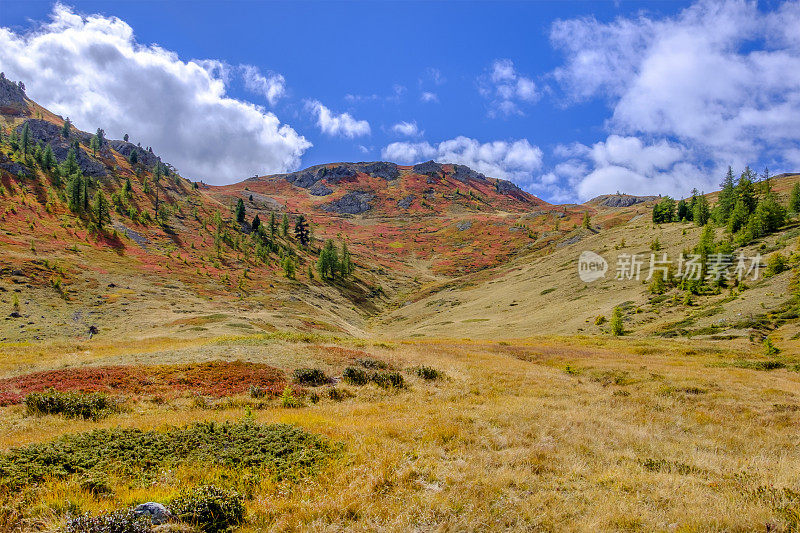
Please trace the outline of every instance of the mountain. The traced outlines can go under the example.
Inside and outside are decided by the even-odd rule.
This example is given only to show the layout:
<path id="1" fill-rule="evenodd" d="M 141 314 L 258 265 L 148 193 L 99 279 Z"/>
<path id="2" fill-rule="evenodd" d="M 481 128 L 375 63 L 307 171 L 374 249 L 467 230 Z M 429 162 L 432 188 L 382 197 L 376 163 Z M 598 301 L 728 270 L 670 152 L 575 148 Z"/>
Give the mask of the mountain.
<path id="1" fill-rule="evenodd" d="M 645 284 L 581 283 L 575 275 L 576 259 L 583 249 L 607 255 L 630 252 L 648 255 L 656 239 L 664 251 L 677 256 L 698 241 L 700 228 L 687 224 L 652 225 L 651 210 L 660 197 L 608 194 L 582 204 L 552 205 L 525 192 L 508 181 L 488 177 L 465 166 L 427 162 L 407 167 L 384 161 L 331 163 L 283 174 L 253 177 L 225 187 L 187 181 L 152 148 L 70 128 L 65 136 L 65 120 L 27 98 L 22 85 L 0 77 L 0 246 L 0 303 L 17 315 L 0 323 L 0 340 L 17 341 L 79 338 L 96 329 L 100 337 L 137 338 L 173 337 L 179 339 L 289 329 L 351 335 L 390 333 L 395 336 L 524 336 L 536 331 L 601 334 L 605 329 L 594 320 L 622 306 L 633 334 L 650 335 L 706 333 L 738 340 L 750 338 L 753 328 L 720 326 L 720 322 L 742 326 L 741 316 L 760 316 L 780 306 L 787 292 L 788 274 L 762 280 L 754 289 L 732 299 L 723 293 L 699 298 L 692 309 L 652 295 Z M 314 268 L 326 240 L 347 244 L 356 265 L 353 276 L 322 281 Z M 796 229 L 791 223 L 782 231 L 747 247 L 747 252 L 790 252 Z M 84 182 L 82 206 L 70 206 L 71 176 L 64 172 L 71 151 Z M 100 192 L 111 206 L 110 220 L 100 229 L 91 204 Z M 292 228 L 301 214 L 310 222 L 311 245 L 300 247 Z M 799 175 L 775 176 L 772 186 L 784 203 Z M 274 215 L 278 227 L 274 237 L 265 237 L 265 229 Z M 237 222 L 234 213 L 241 200 L 245 219 Z M 290 233 L 284 236 L 279 226 L 286 214 Z M 294 277 L 285 274 L 287 256 L 294 267 Z M 51 152 L 56 166 L 46 164 L 45 152 Z M 791 320 L 774 327 L 795 328 Z M 23 133 L 28 137 L 28 153 L 23 149 Z M 256 215 L 263 231 L 253 231 Z"/>

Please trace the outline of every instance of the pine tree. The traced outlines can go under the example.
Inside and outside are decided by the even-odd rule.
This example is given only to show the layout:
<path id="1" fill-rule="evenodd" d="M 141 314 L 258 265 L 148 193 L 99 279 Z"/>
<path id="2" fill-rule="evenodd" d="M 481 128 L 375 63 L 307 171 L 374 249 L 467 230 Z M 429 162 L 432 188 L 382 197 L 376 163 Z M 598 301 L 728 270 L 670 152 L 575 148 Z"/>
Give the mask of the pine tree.
<path id="1" fill-rule="evenodd" d="M 619 307 L 615 307 L 613 311 L 612 316 L 610 323 L 610 327 L 612 335 L 617 336 L 621 336 L 625 334 L 624 329 L 622 313 L 621 309 Z"/>
<path id="2" fill-rule="evenodd" d="M 126 176 L 126 180 L 123 186 L 122 190 L 123 194 L 126 198 L 130 196 L 132 191 L 132 185 L 129 176 Z"/>
<path id="3" fill-rule="evenodd" d="M 736 188 L 736 196 L 738 201 L 742 201 L 749 214 L 753 213 L 757 206 L 758 201 L 755 192 L 754 179 L 753 181 L 754 174 L 748 165 L 741 175 Z"/>
<path id="4" fill-rule="evenodd" d="M 590 229 L 591 222 L 589 213 L 587 210 L 584 214 L 582 223 L 582 227 L 585 229 Z"/>
<path id="5" fill-rule="evenodd" d="M 704 195 L 700 194 L 695 198 L 692 214 L 693 221 L 699 226 L 705 226 L 708 222 L 710 218 L 710 210 L 708 202 Z"/>
<path id="6" fill-rule="evenodd" d="M 131 165 L 136 165 L 138 162 L 138 154 L 137 150 L 133 150 L 130 155 L 129 157 L 129 161 Z"/>
<path id="7" fill-rule="evenodd" d="M 98 190 L 96 193 L 92 210 L 98 228 L 102 231 L 105 224 L 111 222 L 108 201 L 102 191 Z"/>
<path id="8" fill-rule="evenodd" d="M 79 171 L 80 168 L 77 162 L 77 158 L 75 148 L 71 147 L 68 152 L 67 158 L 62 165 L 62 171 L 64 175 L 69 176 Z"/>
<path id="9" fill-rule="evenodd" d="M 239 223 L 243 223 L 245 220 L 245 214 L 246 216 L 245 208 L 243 200 L 239 198 L 236 205 L 234 212 L 235 220 Z"/>
<path id="10" fill-rule="evenodd" d="M 252 229 L 254 232 L 258 230 L 261 224 L 260 219 L 258 214 L 256 214 L 252 222 Z"/>
<path id="11" fill-rule="evenodd" d="M 718 201 L 715 211 L 715 219 L 720 224 L 725 224 L 730 216 L 735 206 L 736 200 L 736 196 L 734 176 L 732 168 L 729 166 L 727 173 L 721 184 L 721 190 L 719 194 Z"/>
<path id="12" fill-rule="evenodd" d="M 297 239 L 301 246 L 308 246 L 310 237 L 308 225 L 304 216 L 301 214 L 297 217 L 294 229 L 295 238 Z"/>
<path id="13" fill-rule="evenodd" d="M 789 208 L 791 212 L 796 213 L 800 213 L 800 181 L 793 186 L 790 196 L 789 203 Z"/>
<path id="14" fill-rule="evenodd" d="M 288 215 L 284 213 L 282 220 L 282 233 L 283 237 L 288 237 L 289 229 L 289 219 Z"/>
<path id="15" fill-rule="evenodd" d="M 341 258 L 339 262 L 339 271 L 342 278 L 348 277 L 353 273 L 354 267 L 347 245 L 344 240 L 342 243 Z"/>
<path id="16" fill-rule="evenodd" d="M 126 134 L 124 134 L 123 138 L 124 142 L 128 142 L 129 140 L 129 136 L 126 132 Z"/>
<path id="17" fill-rule="evenodd" d="M 318 264 L 318 271 L 321 279 L 324 279 L 328 278 L 333 279 L 339 269 L 339 265 L 338 254 L 334 243 L 332 240 L 328 240 L 320 253 Z"/>
<path id="18" fill-rule="evenodd" d="M 689 206 L 685 199 L 680 199 L 677 205 L 676 216 L 678 221 L 682 222 L 690 219 L 689 214 Z"/>
<path id="19" fill-rule="evenodd" d="M 295 273 L 296 267 L 294 259 L 290 256 L 287 256 L 283 259 L 282 264 L 285 275 L 288 279 L 295 279 Z"/>
<path id="20" fill-rule="evenodd" d="M 741 199 L 737 199 L 735 207 L 728 220 L 728 230 L 731 234 L 735 234 L 742 228 L 746 226 L 750 215 L 744 203 Z"/>
<path id="21" fill-rule="evenodd" d="M 30 145 L 30 134 L 29 125 L 27 121 L 23 127 L 21 137 L 21 147 L 24 154 L 27 155 L 29 151 Z"/>
<path id="22" fill-rule="evenodd" d="M 55 164 L 55 157 L 51 147 L 48 143 L 45 147 L 42 154 L 42 166 L 45 170 L 49 170 L 53 168 Z"/>
<path id="23" fill-rule="evenodd" d="M 270 238 L 274 241 L 277 228 L 277 225 L 275 212 L 271 212 L 270 215 L 269 227 L 270 233 Z"/>
<path id="24" fill-rule="evenodd" d="M 95 158 L 97 150 L 100 148 L 100 142 L 97 136 L 96 135 L 91 137 L 90 143 L 90 147 L 92 151 L 92 154 Z"/>
<path id="25" fill-rule="evenodd" d="M 67 196 L 69 209 L 74 212 L 79 212 L 82 208 L 82 197 L 84 189 L 83 178 L 79 171 L 67 176 L 69 176 L 69 181 L 67 185 Z"/>
<path id="26" fill-rule="evenodd" d="M 61 130 L 61 132 L 62 136 L 66 139 L 68 139 L 70 134 L 71 122 L 69 118 L 70 117 L 67 117 L 64 122 L 64 124 Z"/>

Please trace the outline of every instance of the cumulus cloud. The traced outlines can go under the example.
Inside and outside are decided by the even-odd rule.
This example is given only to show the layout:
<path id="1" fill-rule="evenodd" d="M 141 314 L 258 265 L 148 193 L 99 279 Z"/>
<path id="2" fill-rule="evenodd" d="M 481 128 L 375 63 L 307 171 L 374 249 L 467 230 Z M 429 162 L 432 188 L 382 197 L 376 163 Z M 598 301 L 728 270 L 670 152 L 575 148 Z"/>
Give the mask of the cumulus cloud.
<path id="1" fill-rule="evenodd" d="M 499 59 L 494 61 L 489 72 L 481 76 L 478 81 L 478 88 L 481 95 L 490 101 L 489 116 L 504 115 L 522 115 L 523 113 L 519 106 L 520 102 L 534 102 L 540 97 L 535 83 L 532 79 L 519 74 L 516 70 L 512 61 L 508 59 Z"/>
<path id="2" fill-rule="evenodd" d="M 369 123 L 365 120 L 356 120 L 353 116 L 348 113 L 335 114 L 328 108 L 319 101 L 315 100 L 306 102 L 307 107 L 317 118 L 317 124 L 321 131 L 326 134 L 332 136 L 341 136 L 351 138 L 368 135 L 372 132 Z"/>
<path id="3" fill-rule="evenodd" d="M 598 97 L 606 99 L 612 112 L 606 126 L 611 133 L 655 140 L 654 151 L 665 152 L 662 140 L 673 140 L 686 147 L 683 156 L 692 169 L 701 166 L 711 172 L 731 164 L 739 168 L 748 163 L 759 163 L 788 170 L 797 162 L 794 153 L 800 139 L 800 48 L 800 2 L 786 2 L 769 11 L 762 11 L 755 2 L 703 0 L 685 9 L 673 17 L 657 19 L 641 16 L 602 23 L 593 18 L 558 21 L 552 27 L 551 40 L 565 55 L 565 64 L 554 71 L 554 75 L 570 99 L 577 101 Z M 646 176 L 650 171 L 626 165 L 628 169 Z M 669 188 L 669 174 L 659 184 Z M 669 159 L 676 153 L 667 149 L 663 156 Z M 640 151 L 646 161 L 654 152 Z M 610 165 L 601 174 L 611 176 Z M 719 176 L 704 181 L 718 182 Z M 630 183 L 644 183 L 637 179 Z"/>
<path id="4" fill-rule="evenodd" d="M 409 122 L 405 121 L 401 121 L 401 122 L 394 124 L 391 129 L 396 134 L 411 137 L 413 137 L 424 134 L 424 131 L 420 131 L 416 122 L 416 121 Z"/>
<path id="5" fill-rule="evenodd" d="M 224 63 L 217 61 L 183 61 L 175 53 L 154 45 L 142 45 L 135 40 L 133 29 L 119 18 L 96 15 L 85 17 L 62 5 L 55 5 L 49 21 L 31 33 L 17 33 L 8 28 L 0 28 L 0 68 L 9 78 L 24 80 L 30 97 L 57 113 L 70 116 L 77 127 L 91 131 L 101 126 L 113 138 L 129 132 L 132 139 L 152 147 L 186 176 L 214 183 L 230 182 L 258 172 L 284 172 L 299 167 L 301 155 L 312 145 L 306 139 L 263 108 L 227 96 L 225 83 L 228 70 Z"/>
<path id="6" fill-rule="evenodd" d="M 695 157 L 682 145 L 664 140 L 648 144 L 637 137 L 612 135 L 605 140 L 588 146 L 577 143 L 566 146 L 557 146 L 553 152 L 568 159 L 558 164 L 540 180 L 545 184 L 565 186 L 576 192 L 580 200 L 587 200 L 599 195 L 620 192 L 639 195 L 647 195 L 661 193 L 682 197 L 695 186 L 701 189 L 710 186 L 708 174 L 700 166 L 690 163 Z"/>
<path id="7" fill-rule="evenodd" d="M 540 148 L 530 144 L 527 139 L 512 141 L 496 141 L 484 143 L 464 136 L 460 136 L 434 145 L 427 142 L 412 143 L 408 142 L 399 142 L 391 143 L 382 150 L 382 157 L 387 160 L 405 164 L 412 164 L 432 159 L 441 163 L 453 163 L 466 165 L 491 177 L 511 180 L 521 186 L 526 186 L 534 180 L 533 173 L 540 169 L 543 155 Z"/>
<path id="8" fill-rule="evenodd" d="M 281 97 L 285 96 L 286 91 L 285 84 L 285 78 L 280 74 L 271 71 L 264 75 L 259 71 L 258 67 L 251 65 L 241 65 L 242 76 L 246 88 L 252 92 L 262 95 L 266 98 L 270 105 L 274 105 Z"/>

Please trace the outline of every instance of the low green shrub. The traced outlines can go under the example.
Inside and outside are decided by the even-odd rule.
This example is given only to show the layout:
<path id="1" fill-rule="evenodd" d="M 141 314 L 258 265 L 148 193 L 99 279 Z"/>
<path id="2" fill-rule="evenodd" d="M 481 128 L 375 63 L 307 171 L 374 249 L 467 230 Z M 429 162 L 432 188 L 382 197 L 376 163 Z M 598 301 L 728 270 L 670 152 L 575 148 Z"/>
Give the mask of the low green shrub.
<path id="1" fill-rule="evenodd" d="M 348 367 L 344 369 L 342 376 L 344 381 L 349 384 L 359 386 L 366 385 L 369 380 L 368 374 L 364 370 L 354 367 Z"/>
<path id="2" fill-rule="evenodd" d="M 334 401 L 342 401 L 348 398 L 353 396 L 353 393 L 345 389 L 342 389 L 333 387 L 328 389 L 327 393 L 329 398 Z"/>
<path id="3" fill-rule="evenodd" d="M 114 511 L 93 516 L 88 513 L 77 517 L 69 518 L 66 523 L 62 531 L 65 533 L 147 533 L 151 531 L 150 525 L 147 520 L 140 517 L 136 517 L 131 511 Z"/>
<path id="4" fill-rule="evenodd" d="M 209 485 L 197 487 L 190 491 L 184 493 L 172 501 L 169 506 L 170 512 L 179 520 L 191 524 L 206 533 L 216 533 L 226 531 L 230 528 L 239 525 L 244 521 L 245 514 L 244 497 L 235 491 L 224 489 Z"/>
<path id="5" fill-rule="evenodd" d="M 400 373 L 395 371 L 391 371 L 389 372 L 377 372 L 371 375 L 371 381 L 380 387 L 385 388 L 397 388 L 395 389 L 403 388 L 405 385 L 404 379 Z"/>
<path id="6" fill-rule="evenodd" d="M 298 479 L 316 472 L 320 465 L 337 451 L 337 447 L 324 438 L 287 424 L 261 425 L 246 421 L 235 423 L 216 423 L 212 421 L 162 431 L 121 428 L 104 429 L 63 436 L 50 442 L 32 444 L 0 453 L 0 489 L 12 490 L 50 478 L 60 479 L 74 476 L 101 475 L 109 470 L 111 464 L 116 475 L 142 480 L 155 479 L 164 468 L 174 468 L 186 463 L 234 468 L 243 472 L 254 470 L 270 473 L 276 479 Z"/>
<path id="7" fill-rule="evenodd" d="M 116 402 L 104 394 L 96 393 L 64 392 L 49 390 L 42 392 L 30 393 L 23 398 L 27 414 L 39 416 L 49 414 L 60 414 L 68 418 L 79 418 L 97 420 L 118 409 Z"/>
<path id="8" fill-rule="evenodd" d="M 301 407 L 302 403 L 300 399 L 295 396 L 293 391 L 288 385 L 284 390 L 280 398 L 281 406 L 285 408 L 294 408 Z"/>
<path id="9" fill-rule="evenodd" d="M 329 379 L 322 370 L 314 368 L 303 368 L 297 369 L 293 372 L 293 380 L 299 384 L 309 386 L 318 386 L 323 385 L 329 382 Z"/>
<path id="10" fill-rule="evenodd" d="M 444 377 L 444 373 L 434 368 L 422 365 L 414 369 L 414 373 L 419 377 L 425 380 L 431 381 L 440 379 Z"/>
<path id="11" fill-rule="evenodd" d="M 386 362 L 370 357 L 364 357 L 356 359 L 356 363 L 364 368 L 380 370 L 389 368 Z"/>

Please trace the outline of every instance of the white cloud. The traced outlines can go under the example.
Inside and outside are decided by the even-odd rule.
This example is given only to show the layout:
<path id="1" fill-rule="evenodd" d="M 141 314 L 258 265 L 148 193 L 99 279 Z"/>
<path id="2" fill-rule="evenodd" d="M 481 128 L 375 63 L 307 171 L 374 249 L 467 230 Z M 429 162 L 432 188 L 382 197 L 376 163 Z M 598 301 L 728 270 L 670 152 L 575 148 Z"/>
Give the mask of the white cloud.
<path id="1" fill-rule="evenodd" d="M 382 157 L 387 160 L 405 164 L 412 164 L 431 159 L 441 163 L 451 163 L 464 164 L 488 176 L 511 180 L 521 186 L 526 186 L 533 181 L 533 173 L 542 166 L 542 151 L 536 146 L 530 144 L 527 139 L 512 141 L 496 141 L 484 143 L 462 136 L 433 145 L 427 142 L 414 143 L 404 142 L 391 143 L 382 150 Z"/>
<path id="2" fill-rule="evenodd" d="M 583 202 L 598 195 L 613 193 L 617 191 L 638 195 L 669 194 L 676 197 L 684 197 L 693 188 L 711 190 L 712 185 L 708 172 L 696 165 L 688 162 L 696 158 L 685 146 L 663 140 L 649 144 L 636 137 L 627 137 L 612 135 L 605 140 L 590 146 L 575 144 L 568 147 L 558 146 L 554 152 L 571 158 L 556 165 L 548 179 L 571 188 Z"/>
<path id="3" fill-rule="evenodd" d="M 553 73 L 572 99 L 581 100 L 596 96 L 606 98 L 613 113 L 606 126 L 612 133 L 675 140 L 689 148 L 687 162 L 696 165 L 709 160 L 712 167 L 762 162 L 773 168 L 791 169 L 792 154 L 800 139 L 800 18 L 800 2 L 787 2 L 770 11 L 762 11 L 755 2 L 703 0 L 685 9 L 674 17 L 655 19 L 642 16 L 605 23 L 589 18 L 555 22 L 550 39 L 566 54 L 566 63 Z"/>
<path id="4" fill-rule="evenodd" d="M 394 124 L 391 129 L 396 134 L 411 137 L 419 136 L 424 134 L 424 131 L 420 131 L 416 122 L 416 121 L 409 122 L 405 121 L 401 121 L 401 122 Z"/>
<path id="5" fill-rule="evenodd" d="M 489 73 L 481 76 L 478 80 L 478 87 L 480 94 L 490 101 L 489 116 L 504 115 L 522 115 L 523 113 L 519 106 L 520 102 L 534 102 L 540 97 L 535 82 L 530 78 L 520 75 L 515 69 L 513 62 L 508 59 L 499 59 L 494 61 Z"/>
<path id="6" fill-rule="evenodd" d="M 245 87 L 249 90 L 257 94 L 263 95 L 272 106 L 282 97 L 285 96 L 286 91 L 285 84 L 285 78 L 280 74 L 272 72 L 262 75 L 258 68 L 252 65 L 241 65 L 242 77 L 245 83 Z"/>
<path id="7" fill-rule="evenodd" d="M 420 100 L 425 103 L 438 103 L 439 101 L 438 95 L 432 92 L 424 91 L 421 95 Z"/>
<path id="8" fill-rule="evenodd" d="M 24 80 L 31 98 L 57 113 L 70 116 L 77 127 L 90 131 L 102 126 L 110 137 L 120 138 L 128 132 L 133 140 L 152 147 L 167 161 L 173 164 L 186 176 L 214 183 L 230 182 L 253 174 L 293 170 L 299 166 L 301 156 L 312 144 L 264 108 L 227 97 L 225 84 L 228 68 L 220 61 L 183 61 L 175 53 L 154 45 L 143 45 L 136 42 L 132 27 L 118 18 L 93 15 L 84 18 L 63 5 L 56 4 L 49 21 L 35 31 L 24 34 L 0 27 L 0 68 L 9 78 Z"/>
<path id="9" fill-rule="evenodd" d="M 369 135 L 371 131 L 369 123 L 365 120 L 356 120 L 348 113 L 336 114 L 317 100 L 306 102 L 306 106 L 311 112 L 317 116 L 317 124 L 322 132 L 328 135 L 335 136 L 342 136 L 350 138 L 361 136 Z"/>

